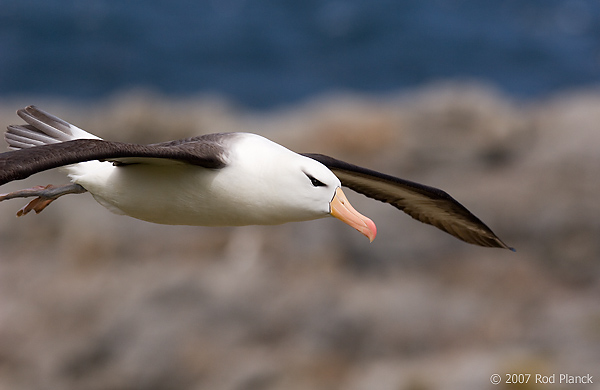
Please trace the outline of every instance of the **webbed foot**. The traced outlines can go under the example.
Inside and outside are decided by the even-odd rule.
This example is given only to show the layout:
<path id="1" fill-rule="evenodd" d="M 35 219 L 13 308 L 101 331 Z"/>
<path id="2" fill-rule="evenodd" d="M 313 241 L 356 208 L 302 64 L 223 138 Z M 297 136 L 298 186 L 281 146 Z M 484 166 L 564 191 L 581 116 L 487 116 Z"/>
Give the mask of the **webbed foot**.
<path id="1" fill-rule="evenodd" d="M 52 202 L 62 196 L 68 194 L 78 194 L 87 192 L 87 190 L 78 184 L 73 183 L 68 185 L 60 186 L 49 185 L 43 186 L 37 186 L 27 189 L 15 191 L 7 194 L 0 194 L 0 201 L 2 201 L 17 198 L 26 198 L 34 196 L 37 197 L 31 201 L 17 212 L 17 216 L 22 216 L 27 214 L 33 210 L 38 214 L 48 206 Z"/>

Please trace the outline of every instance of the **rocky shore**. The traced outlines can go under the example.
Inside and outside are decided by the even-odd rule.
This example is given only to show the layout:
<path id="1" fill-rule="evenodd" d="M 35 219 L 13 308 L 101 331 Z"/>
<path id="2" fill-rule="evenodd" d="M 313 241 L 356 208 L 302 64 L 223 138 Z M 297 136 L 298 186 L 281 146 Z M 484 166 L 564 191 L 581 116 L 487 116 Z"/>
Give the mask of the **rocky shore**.
<path id="1" fill-rule="evenodd" d="M 19 122 L 14 110 L 32 103 L 108 140 L 149 143 L 213 132 L 243 131 L 259 133 L 298 152 L 321 152 L 377 170 L 444 189 L 484 221 L 516 251 L 471 247 L 388 206 L 351 193 L 348 197 L 357 209 L 374 220 L 380 233 L 373 244 L 334 218 L 274 227 L 215 228 L 160 226 L 109 213 L 87 194 L 62 198 L 39 215 L 15 216 L 23 201 L 0 202 L 0 389 L 75 389 L 79 390 L 164 389 L 330 389 L 363 390 L 500 388 L 489 382 L 492 374 L 524 373 L 549 377 L 554 374 L 591 375 L 600 382 L 600 90 L 569 91 L 533 102 L 516 101 L 485 85 L 449 82 L 384 96 L 334 94 L 270 111 L 250 111 L 216 97 L 173 99 L 142 91 L 129 92 L 99 103 L 75 103 L 57 99 L 0 99 L 0 127 Z M 1 187 L 6 192 L 35 185 L 67 182 L 59 172 L 49 172 Z M 532 380 L 522 388 L 543 388 Z"/>

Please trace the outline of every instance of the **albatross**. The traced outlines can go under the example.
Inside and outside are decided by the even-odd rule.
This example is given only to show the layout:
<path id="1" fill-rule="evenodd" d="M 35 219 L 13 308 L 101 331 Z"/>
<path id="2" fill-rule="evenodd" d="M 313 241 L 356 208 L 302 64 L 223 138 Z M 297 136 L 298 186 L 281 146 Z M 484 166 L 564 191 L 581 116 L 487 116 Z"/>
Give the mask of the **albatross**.
<path id="1" fill-rule="evenodd" d="M 210 134 L 181 140 L 145 145 L 106 141 L 32 105 L 16 111 L 26 124 L 8 126 L 5 138 L 11 150 L 0 154 L 0 185 L 25 178 L 47 169 L 60 168 L 66 172 L 72 182 L 66 186 L 39 186 L 0 195 L 0 201 L 16 198 L 36 197 L 16 213 L 19 217 L 33 211 L 39 213 L 52 202 L 63 195 L 89 192 L 101 205 L 116 213 L 159 224 L 211 226 L 273 225 L 332 216 L 346 223 L 373 241 L 377 232 L 374 222 L 361 214 L 352 207 L 341 188 L 347 187 L 370 198 L 387 203 L 403 211 L 416 220 L 436 227 L 468 243 L 484 246 L 512 249 L 501 240 L 478 218 L 444 191 L 348 163 L 322 154 L 296 153 L 259 135 L 241 132 Z"/>

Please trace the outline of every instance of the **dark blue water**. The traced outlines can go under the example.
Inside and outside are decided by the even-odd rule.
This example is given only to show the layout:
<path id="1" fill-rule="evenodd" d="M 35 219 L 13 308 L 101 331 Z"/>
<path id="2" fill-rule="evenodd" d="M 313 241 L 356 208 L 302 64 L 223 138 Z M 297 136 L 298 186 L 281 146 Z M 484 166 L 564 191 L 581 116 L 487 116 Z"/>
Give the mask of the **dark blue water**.
<path id="1" fill-rule="evenodd" d="M 596 0 L 337 0 L 215 0 L 209 1 L 105 0 L 0 0 L 0 96 L 35 94 L 87 99 L 101 98 L 135 87 L 144 87 L 172 96 L 218 93 L 250 107 L 270 107 L 292 102 L 332 90 L 343 90 L 373 93 L 401 90 L 439 79 L 462 78 L 485 80 L 509 94 L 524 98 L 533 98 L 564 89 L 599 83 L 600 77 L 600 2 Z"/>

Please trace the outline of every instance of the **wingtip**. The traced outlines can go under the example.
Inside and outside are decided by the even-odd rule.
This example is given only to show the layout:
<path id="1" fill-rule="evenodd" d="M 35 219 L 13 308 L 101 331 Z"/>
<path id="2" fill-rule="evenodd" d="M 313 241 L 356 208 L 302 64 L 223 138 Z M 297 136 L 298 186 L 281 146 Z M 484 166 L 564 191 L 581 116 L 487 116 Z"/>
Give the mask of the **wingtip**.
<path id="1" fill-rule="evenodd" d="M 509 246 L 499 239 L 497 238 L 498 247 L 510 250 L 512 252 L 516 252 L 516 249 L 513 247 Z"/>

